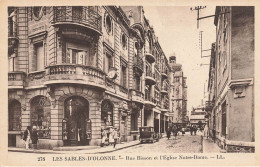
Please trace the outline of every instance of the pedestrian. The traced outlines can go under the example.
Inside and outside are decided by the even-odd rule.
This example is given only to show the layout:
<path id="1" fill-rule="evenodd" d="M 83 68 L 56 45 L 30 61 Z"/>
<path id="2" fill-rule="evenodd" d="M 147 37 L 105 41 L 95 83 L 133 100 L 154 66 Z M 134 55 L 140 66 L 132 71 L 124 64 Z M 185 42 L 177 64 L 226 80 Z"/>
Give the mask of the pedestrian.
<path id="1" fill-rule="evenodd" d="M 112 132 L 112 134 L 114 141 L 114 148 L 113 146 L 114 150 L 117 143 L 118 137 L 118 133 L 117 128 L 114 128 Z"/>
<path id="2" fill-rule="evenodd" d="M 194 125 L 194 130 L 193 128 L 194 135 L 196 135 L 197 129 L 196 125 Z"/>
<path id="3" fill-rule="evenodd" d="M 208 138 L 208 125 L 206 124 L 204 128 L 204 137 Z"/>
<path id="4" fill-rule="evenodd" d="M 101 147 L 103 147 L 105 143 L 107 136 L 107 135 L 106 131 L 102 128 L 101 129 Z"/>
<path id="5" fill-rule="evenodd" d="M 109 130 L 109 144 L 113 145 L 114 144 L 113 131 L 114 131 L 113 127 L 110 127 Z"/>
<path id="6" fill-rule="evenodd" d="M 194 130 L 193 126 L 193 124 L 190 128 L 190 134 L 193 135 L 193 128 Z"/>
<path id="7" fill-rule="evenodd" d="M 182 131 L 182 136 L 184 136 L 185 132 L 185 128 L 183 127 L 181 131 Z"/>
<path id="8" fill-rule="evenodd" d="M 178 133 L 178 129 L 177 129 L 176 125 L 174 125 L 172 132 L 173 130 L 173 134 L 175 138 L 175 141 Z"/>
<path id="9" fill-rule="evenodd" d="M 33 125 L 31 137 L 32 143 L 32 147 L 33 149 L 37 149 L 38 136 L 38 132 L 35 125 L 34 127 Z"/>
<path id="10" fill-rule="evenodd" d="M 167 133 L 166 131 L 167 135 L 168 141 L 169 139 L 171 134 L 171 130 L 169 126 L 167 129 Z"/>
<path id="11" fill-rule="evenodd" d="M 25 142 L 25 148 L 28 149 L 29 149 L 29 145 L 31 140 L 31 127 L 29 126 L 26 127 L 28 128 L 24 131 L 24 135 L 23 139 Z"/>

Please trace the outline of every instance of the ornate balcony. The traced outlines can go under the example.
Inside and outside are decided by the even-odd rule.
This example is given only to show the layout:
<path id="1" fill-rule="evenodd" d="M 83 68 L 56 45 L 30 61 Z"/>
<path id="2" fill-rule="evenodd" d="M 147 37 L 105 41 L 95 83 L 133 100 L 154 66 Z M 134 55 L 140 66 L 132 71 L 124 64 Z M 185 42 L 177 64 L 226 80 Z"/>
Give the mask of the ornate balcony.
<path id="1" fill-rule="evenodd" d="M 148 93 L 150 92 L 146 90 L 145 93 L 145 102 L 144 100 L 145 109 L 149 110 L 155 107 L 156 107 L 156 100 Z"/>
<path id="2" fill-rule="evenodd" d="M 62 64 L 58 65 L 53 65 L 46 68 L 46 77 L 45 85 L 56 84 L 58 83 L 63 84 L 78 84 L 87 85 L 103 89 L 106 89 L 105 80 L 105 73 L 102 71 L 94 67 L 80 65 L 70 64 Z"/>
<path id="3" fill-rule="evenodd" d="M 45 81 L 45 77 L 46 73 L 45 70 L 43 71 L 38 71 L 29 73 L 27 79 L 28 81 L 26 86 L 31 87 L 39 87 L 44 86 Z"/>
<path id="4" fill-rule="evenodd" d="M 144 102 L 144 94 L 141 92 L 137 90 L 131 89 L 130 92 L 131 98 L 133 102 L 135 102 L 143 104 Z"/>
<path id="5" fill-rule="evenodd" d="M 151 64 L 155 62 L 155 58 L 152 53 L 147 52 L 146 54 L 145 52 L 146 60 Z"/>
<path id="6" fill-rule="evenodd" d="M 168 91 L 168 86 L 164 84 L 162 87 L 161 92 L 162 95 L 167 95 L 169 90 Z"/>
<path id="7" fill-rule="evenodd" d="M 73 25 L 80 26 L 89 30 L 94 33 L 98 35 L 102 35 L 101 30 L 102 26 L 101 22 L 102 18 L 101 17 L 95 10 L 96 7 L 81 7 L 75 6 L 71 7 L 67 6 L 58 6 L 56 7 L 52 7 L 54 8 L 52 24 L 55 26 L 62 25 L 69 25 L 67 24 Z"/>
<path id="8" fill-rule="evenodd" d="M 164 112 L 169 112 L 169 100 L 170 99 L 166 98 L 162 101 L 161 106 L 161 111 Z"/>
<path id="9" fill-rule="evenodd" d="M 134 57 L 134 61 L 133 65 L 134 69 L 138 74 L 142 74 L 143 72 L 144 67 L 144 63 L 141 57 L 137 56 L 138 57 Z"/>
<path id="10" fill-rule="evenodd" d="M 8 75 L 8 89 L 23 89 L 25 85 L 26 74 L 24 72 L 20 72 L 18 71 L 16 72 L 9 72 Z"/>
<path id="11" fill-rule="evenodd" d="M 168 77 L 168 71 L 165 67 L 165 69 L 163 69 L 161 75 L 162 75 L 162 79 L 167 79 Z"/>
<path id="12" fill-rule="evenodd" d="M 153 74 L 151 70 L 149 70 L 147 71 L 146 72 L 145 80 L 146 84 L 151 85 L 155 85 L 156 83 L 155 76 L 154 72 Z"/>

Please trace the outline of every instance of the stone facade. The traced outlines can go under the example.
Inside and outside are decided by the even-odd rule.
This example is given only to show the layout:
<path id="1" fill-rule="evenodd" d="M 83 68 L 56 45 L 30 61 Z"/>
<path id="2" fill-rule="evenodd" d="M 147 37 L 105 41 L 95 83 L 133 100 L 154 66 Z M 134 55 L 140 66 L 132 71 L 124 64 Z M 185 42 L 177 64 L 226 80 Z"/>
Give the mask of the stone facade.
<path id="1" fill-rule="evenodd" d="M 186 119 L 187 113 L 187 86 L 186 82 L 187 78 L 185 77 L 184 76 L 181 64 L 177 64 L 176 62 L 176 58 L 175 56 L 171 56 L 170 59 L 170 80 L 171 86 L 170 90 L 171 94 L 171 99 L 170 106 L 173 116 L 173 120 L 171 121 L 175 124 L 184 124 L 188 123 Z"/>
<path id="2" fill-rule="evenodd" d="M 9 121 L 8 142 L 9 146 L 23 147 L 22 134 L 27 126 L 34 126 L 40 134 L 38 148 L 50 149 L 65 145 L 100 145 L 101 139 L 101 128 L 106 129 L 112 126 L 120 130 L 121 141 L 139 140 L 139 126 L 153 126 L 160 133 L 164 133 L 169 121 L 169 95 L 167 91 L 169 86 L 168 75 L 169 68 L 167 59 L 162 50 L 153 29 L 146 18 L 142 7 L 88 6 L 80 7 L 62 6 L 46 7 L 9 7 L 8 57 L 9 61 L 8 86 L 9 108 Z"/>
<path id="3" fill-rule="evenodd" d="M 209 100 L 206 104 L 206 111 L 208 112 L 210 135 L 219 142 L 221 146 L 229 152 L 254 152 L 255 132 L 254 107 L 254 7 L 217 7 L 216 10 L 215 24 L 217 28 L 217 42 L 212 44 L 208 87 L 209 93 Z M 218 14 L 222 12 L 223 14 Z"/>

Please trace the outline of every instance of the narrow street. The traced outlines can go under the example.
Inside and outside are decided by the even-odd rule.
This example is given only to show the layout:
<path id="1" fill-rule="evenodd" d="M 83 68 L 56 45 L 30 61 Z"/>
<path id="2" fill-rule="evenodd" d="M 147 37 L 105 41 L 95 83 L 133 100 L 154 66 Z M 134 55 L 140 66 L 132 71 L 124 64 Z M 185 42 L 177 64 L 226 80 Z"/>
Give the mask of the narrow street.
<path id="1" fill-rule="evenodd" d="M 168 140 L 168 139 L 164 137 L 165 138 L 160 139 L 159 142 L 153 143 L 146 143 L 120 150 L 116 151 L 118 153 L 123 153 L 121 154 L 128 153 L 137 153 L 135 154 L 142 153 L 142 154 L 154 152 L 159 153 L 198 153 L 202 152 L 202 150 L 201 135 L 191 136 L 191 135 L 187 133 L 183 136 L 179 135 L 175 140 L 173 136 Z"/>

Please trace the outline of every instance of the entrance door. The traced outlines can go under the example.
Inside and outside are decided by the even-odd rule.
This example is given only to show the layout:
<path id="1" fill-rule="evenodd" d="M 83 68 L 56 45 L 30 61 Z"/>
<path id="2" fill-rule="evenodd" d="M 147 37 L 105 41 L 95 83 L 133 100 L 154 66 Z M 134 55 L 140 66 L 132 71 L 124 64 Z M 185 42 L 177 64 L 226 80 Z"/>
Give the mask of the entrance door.
<path id="1" fill-rule="evenodd" d="M 65 101 L 65 116 L 68 120 L 67 124 L 68 134 L 68 145 L 85 145 L 89 143 L 87 140 L 86 133 L 86 120 L 89 118 L 88 101 L 81 97 L 71 97 Z"/>

